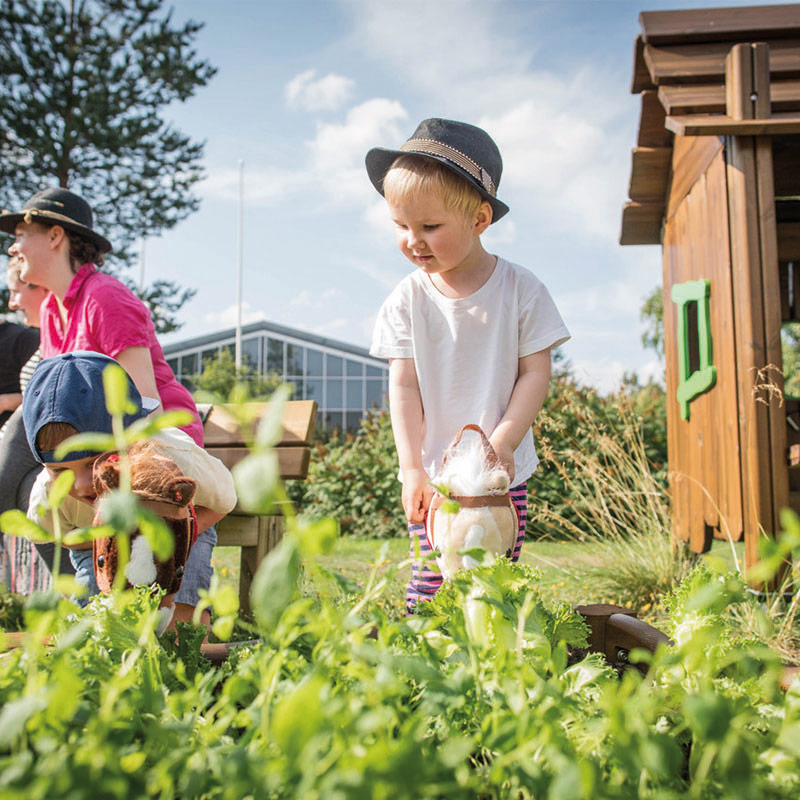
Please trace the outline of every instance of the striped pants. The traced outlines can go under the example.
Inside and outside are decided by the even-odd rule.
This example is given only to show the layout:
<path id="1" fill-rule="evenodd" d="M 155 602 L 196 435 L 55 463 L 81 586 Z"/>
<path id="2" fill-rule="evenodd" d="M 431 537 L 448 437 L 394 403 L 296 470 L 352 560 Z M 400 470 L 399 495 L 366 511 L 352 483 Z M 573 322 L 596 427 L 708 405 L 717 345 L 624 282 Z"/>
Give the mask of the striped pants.
<path id="1" fill-rule="evenodd" d="M 418 602 L 430 600 L 440 588 L 443 579 L 427 540 L 424 524 L 410 524 L 408 528 L 410 540 L 410 553 L 412 560 L 412 576 L 406 587 L 406 610 L 408 614 L 412 613 Z M 517 539 L 512 555 L 512 560 L 516 562 L 519 558 L 527 521 L 527 484 L 520 484 L 510 490 L 511 499 L 518 512 L 520 523 Z M 415 557 L 417 545 L 419 549 L 419 560 Z"/>

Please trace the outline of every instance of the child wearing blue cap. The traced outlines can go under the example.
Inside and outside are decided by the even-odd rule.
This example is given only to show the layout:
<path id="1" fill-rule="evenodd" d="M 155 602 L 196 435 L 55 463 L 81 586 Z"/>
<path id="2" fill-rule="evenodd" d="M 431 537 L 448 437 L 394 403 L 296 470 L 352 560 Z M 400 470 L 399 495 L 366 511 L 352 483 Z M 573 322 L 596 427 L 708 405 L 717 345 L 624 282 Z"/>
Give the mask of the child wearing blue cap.
<path id="1" fill-rule="evenodd" d="M 95 514 L 94 463 L 103 455 L 93 451 L 71 452 L 61 459 L 56 458 L 55 451 L 64 440 L 78 433 L 93 432 L 112 433 L 112 420 L 106 406 L 102 375 L 105 367 L 118 362 L 100 353 L 79 351 L 45 359 L 36 366 L 23 400 L 23 414 L 26 433 L 32 454 L 45 468 L 38 476 L 31 492 L 28 516 L 46 530 L 53 531 L 51 514 L 40 509 L 58 473 L 71 469 L 76 477 L 71 490 L 58 510 L 62 534 L 92 525 Z M 199 535 L 191 549 L 180 588 L 174 597 L 175 608 L 172 625 L 179 621 L 190 621 L 199 599 L 198 589 L 208 589 L 212 577 L 211 556 L 216 540 L 215 525 L 237 504 L 232 475 L 223 464 L 200 447 L 182 430 L 168 427 L 155 435 L 152 441 L 159 454 L 174 462 L 184 475 L 195 480 L 197 487 L 194 499 Z M 76 571 L 76 580 L 86 586 L 90 596 L 99 592 L 95 579 L 91 543 L 73 546 L 70 550 L 70 558 Z M 128 394 L 136 409 L 124 419 L 126 427 L 159 407 L 159 401 L 142 397 L 128 376 Z"/>
<path id="2" fill-rule="evenodd" d="M 443 576 L 429 565 L 432 559 L 423 524 L 432 496 L 429 482 L 437 473 L 448 445 L 463 426 L 476 423 L 485 433 L 512 481 L 510 494 L 521 520 L 512 559 L 518 558 L 526 524 L 526 482 L 538 465 L 531 428 L 547 394 L 550 377 L 550 351 L 571 337 L 545 285 L 532 272 L 484 250 L 480 236 L 510 209 L 496 196 L 503 165 L 498 146 L 484 130 L 464 122 L 434 118 L 423 121 L 400 149 L 372 148 L 365 158 L 370 181 L 386 199 L 400 251 L 417 268 L 394 289 L 378 313 L 370 354 L 389 359 L 390 414 L 400 465 L 403 505 L 409 524 L 412 558 L 419 547 L 423 558 L 414 561 L 405 599 L 409 613 L 420 600 L 430 599 L 440 588 Z"/>

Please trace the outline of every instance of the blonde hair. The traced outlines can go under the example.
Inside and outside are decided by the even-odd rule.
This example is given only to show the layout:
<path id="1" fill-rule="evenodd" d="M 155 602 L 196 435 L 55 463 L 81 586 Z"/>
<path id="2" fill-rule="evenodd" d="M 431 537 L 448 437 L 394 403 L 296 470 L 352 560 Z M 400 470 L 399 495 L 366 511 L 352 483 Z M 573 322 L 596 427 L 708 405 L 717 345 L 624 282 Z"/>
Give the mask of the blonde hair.
<path id="1" fill-rule="evenodd" d="M 51 422 L 42 426 L 37 433 L 36 438 L 36 445 L 39 451 L 50 451 L 54 450 L 64 441 L 70 437 L 79 433 L 77 429 L 69 423 L 61 422 Z"/>
<path id="2" fill-rule="evenodd" d="M 15 275 L 18 281 L 21 282 L 21 258 L 17 254 L 9 257 L 7 265 L 7 271 L 8 275 Z"/>
<path id="3" fill-rule="evenodd" d="M 468 218 L 474 216 L 484 201 L 483 197 L 468 181 L 435 160 L 410 154 L 404 154 L 395 159 L 383 180 L 383 191 L 387 201 L 395 205 L 424 193 L 431 192 L 441 200 L 446 208 L 459 210 Z"/>

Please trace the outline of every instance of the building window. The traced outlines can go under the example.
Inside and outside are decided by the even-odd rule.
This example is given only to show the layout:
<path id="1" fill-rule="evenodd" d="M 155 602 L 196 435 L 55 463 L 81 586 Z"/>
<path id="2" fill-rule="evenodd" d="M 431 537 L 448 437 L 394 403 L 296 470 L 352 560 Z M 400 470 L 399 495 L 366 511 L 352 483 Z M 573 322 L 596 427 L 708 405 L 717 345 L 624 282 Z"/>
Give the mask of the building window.
<path id="1" fill-rule="evenodd" d="M 381 379 L 366 379 L 366 391 L 365 404 L 368 409 L 376 406 L 380 408 L 383 404 L 384 392 L 383 387 L 383 383 Z"/>
<path id="2" fill-rule="evenodd" d="M 348 377 L 362 377 L 363 373 L 364 365 L 360 362 L 353 361 L 351 360 L 347 360 L 346 365 L 346 373 Z"/>
<path id="3" fill-rule="evenodd" d="M 324 421 L 324 426 L 327 430 L 331 431 L 337 428 L 341 429 L 343 426 L 343 412 L 339 411 L 329 411 L 325 414 Z"/>
<path id="4" fill-rule="evenodd" d="M 346 414 L 346 430 L 350 432 L 356 432 L 359 430 L 363 413 L 362 411 L 348 411 Z"/>
<path id="5" fill-rule="evenodd" d="M 323 377 L 323 352 L 310 348 L 306 348 L 306 375 L 310 377 Z"/>
<path id="6" fill-rule="evenodd" d="M 260 356 L 260 338 L 254 337 L 243 340 L 242 347 L 242 359 L 243 365 L 248 367 L 254 371 L 259 372 L 261 367 Z"/>
<path id="7" fill-rule="evenodd" d="M 326 375 L 329 377 L 341 377 L 343 373 L 343 358 L 336 356 L 328 355 L 326 357 Z"/>
<path id="8" fill-rule="evenodd" d="M 267 342 L 267 371 L 272 374 L 277 374 L 283 378 L 284 372 L 284 342 L 282 341 L 270 338 Z"/>
<path id="9" fill-rule="evenodd" d="M 328 378 L 326 382 L 326 395 L 325 404 L 328 409 L 340 409 L 344 406 L 343 397 L 343 382 L 341 378 Z"/>
<path id="10" fill-rule="evenodd" d="M 346 407 L 349 409 L 363 409 L 363 380 L 348 380 L 346 392 L 347 398 Z"/>
<path id="11" fill-rule="evenodd" d="M 195 353 L 184 354 L 181 358 L 180 372 L 181 378 L 190 378 L 198 373 L 198 355 L 195 351 Z"/>
<path id="12" fill-rule="evenodd" d="M 312 400 L 316 400 L 319 405 L 322 405 L 323 399 L 323 380 L 320 378 L 317 379 L 307 378 L 305 382 L 305 399 Z"/>

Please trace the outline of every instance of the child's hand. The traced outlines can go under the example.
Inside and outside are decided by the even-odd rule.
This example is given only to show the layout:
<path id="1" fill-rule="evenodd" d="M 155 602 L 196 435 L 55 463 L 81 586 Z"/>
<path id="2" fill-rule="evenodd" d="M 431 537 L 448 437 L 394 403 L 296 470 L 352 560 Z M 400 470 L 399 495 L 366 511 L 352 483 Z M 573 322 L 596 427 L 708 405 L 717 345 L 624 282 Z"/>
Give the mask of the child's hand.
<path id="1" fill-rule="evenodd" d="M 422 524 L 424 518 L 434 492 L 428 483 L 429 479 L 427 473 L 421 469 L 403 470 L 402 499 L 403 509 L 410 524 Z"/>
<path id="2" fill-rule="evenodd" d="M 501 465 L 509 475 L 509 486 L 513 486 L 513 481 L 515 473 L 514 454 L 514 449 L 509 447 L 501 441 L 495 441 L 490 438 L 490 442 L 497 455 Z"/>

